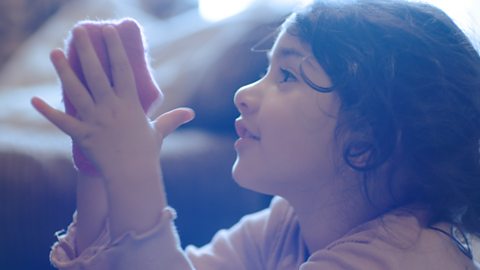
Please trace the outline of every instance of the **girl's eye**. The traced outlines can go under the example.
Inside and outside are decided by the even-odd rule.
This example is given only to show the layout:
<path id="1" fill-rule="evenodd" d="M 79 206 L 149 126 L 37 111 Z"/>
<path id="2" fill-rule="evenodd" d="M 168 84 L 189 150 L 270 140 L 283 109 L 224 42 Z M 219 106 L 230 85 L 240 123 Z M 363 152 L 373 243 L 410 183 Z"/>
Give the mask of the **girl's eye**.
<path id="1" fill-rule="evenodd" d="M 280 71 L 282 75 L 282 79 L 281 81 L 282 83 L 291 81 L 295 81 L 297 80 L 295 76 L 289 71 L 285 69 L 281 68 L 280 67 Z"/>

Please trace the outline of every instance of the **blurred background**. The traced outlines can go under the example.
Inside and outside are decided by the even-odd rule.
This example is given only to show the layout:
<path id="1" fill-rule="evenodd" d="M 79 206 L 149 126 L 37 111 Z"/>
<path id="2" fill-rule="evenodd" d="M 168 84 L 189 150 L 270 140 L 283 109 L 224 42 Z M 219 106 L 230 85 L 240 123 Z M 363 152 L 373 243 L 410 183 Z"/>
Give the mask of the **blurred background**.
<path id="1" fill-rule="evenodd" d="M 53 232 L 66 228 L 75 208 L 75 176 L 70 159 L 70 140 L 34 111 L 30 104 L 31 96 L 40 96 L 58 108 L 63 108 L 60 89 L 48 57 L 50 49 L 64 46 L 64 41 L 73 25 L 81 19 L 101 20 L 132 17 L 142 25 L 146 37 L 153 75 L 165 94 L 165 103 L 154 112 L 158 114 L 178 106 L 191 106 L 197 113 L 196 119 L 167 138 L 163 148 L 161 158 L 169 202 L 178 212 L 177 223 L 183 246 L 190 244 L 201 245 L 207 242 L 218 229 L 230 227 L 242 216 L 268 206 L 270 197 L 243 190 L 231 178 L 231 166 L 236 156 L 232 146 L 235 139 L 233 123 L 238 114 L 232 103 L 234 92 L 240 87 L 257 79 L 267 66 L 265 55 L 251 52 L 250 48 L 272 32 L 293 8 L 310 1 L 280 0 L 33 0 L 0 0 L 0 269 L 51 269 L 48 259 L 49 248 L 55 240 Z M 449 13 L 472 38 L 478 48 L 480 0 L 431 0 Z"/>

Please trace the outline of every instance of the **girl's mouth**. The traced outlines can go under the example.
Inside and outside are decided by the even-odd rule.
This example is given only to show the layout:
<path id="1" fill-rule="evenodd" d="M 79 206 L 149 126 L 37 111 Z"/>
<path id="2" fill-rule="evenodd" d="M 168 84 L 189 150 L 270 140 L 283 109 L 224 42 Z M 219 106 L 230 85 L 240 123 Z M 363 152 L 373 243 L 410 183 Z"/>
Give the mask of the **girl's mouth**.
<path id="1" fill-rule="evenodd" d="M 235 122 L 235 127 L 237 134 L 240 138 L 244 138 L 256 140 L 260 140 L 260 137 L 256 134 L 250 131 L 250 130 L 246 125 L 244 120 L 240 118 L 237 118 Z"/>

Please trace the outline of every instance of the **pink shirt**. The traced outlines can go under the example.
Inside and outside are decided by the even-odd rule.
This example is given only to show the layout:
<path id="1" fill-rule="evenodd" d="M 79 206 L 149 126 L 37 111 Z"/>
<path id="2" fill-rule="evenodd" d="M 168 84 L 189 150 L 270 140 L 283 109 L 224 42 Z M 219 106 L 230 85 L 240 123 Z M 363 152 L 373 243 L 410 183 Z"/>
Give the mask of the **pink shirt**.
<path id="1" fill-rule="evenodd" d="M 291 270 L 295 269 L 306 270 L 332 270 L 359 269 L 372 270 L 417 269 L 428 270 L 479 269 L 473 261 L 463 254 L 451 238 L 435 230 L 421 227 L 416 217 L 405 211 L 394 211 L 380 218 L 361 225 L 323 249 L 310 254 L 303 240 L 298 222 L 291 206 L 282 198 L 276 197 L 269 208 L 245 217 L 231 229 L 219 231 L 214 237 L 210 244 L 200 248 L 190 246 L 184 251 L 180 247 L 176 231 L 172 221 L 175 217 L 175 212 L 170 208 L 165 209 L 158 224 L 148 232 L 139 234 L 129 231 L 117 239 L 110 239 L 107 225 L 93 245 L 77 256 L 74 249 L 75 229 L 75 220 L 65 235 L 59 236 L 59 241 L 52 247 L 51 260 L 58 269 L 140 269 L 144 270 L 157 269 L 181 270 L 186 269 L 211 270 L 229 269 L 236 270 Z M 449 228 L 448 224 L 438 224 L 438 228 Z"/>

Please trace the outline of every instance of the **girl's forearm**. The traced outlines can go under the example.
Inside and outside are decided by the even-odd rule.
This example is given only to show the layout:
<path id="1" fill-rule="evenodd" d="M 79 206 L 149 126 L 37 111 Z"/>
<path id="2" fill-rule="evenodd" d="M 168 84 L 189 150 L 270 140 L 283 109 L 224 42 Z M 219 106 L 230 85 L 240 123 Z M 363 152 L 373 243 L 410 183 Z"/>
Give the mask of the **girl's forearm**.
<path id="1" fill-rule="evenodd" d="M 77 185 L 77 233 L 76 244 L 77 254 L 80 254 L 84 249 L 88 247 L 97 239 L 105 225 L 105 223 L 108 213 L 108 203 L 104 180 L 97 176 L 90 176 L 79 172 L 79 177 Z"/>

